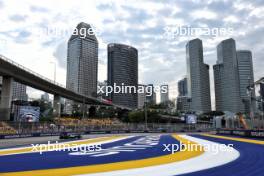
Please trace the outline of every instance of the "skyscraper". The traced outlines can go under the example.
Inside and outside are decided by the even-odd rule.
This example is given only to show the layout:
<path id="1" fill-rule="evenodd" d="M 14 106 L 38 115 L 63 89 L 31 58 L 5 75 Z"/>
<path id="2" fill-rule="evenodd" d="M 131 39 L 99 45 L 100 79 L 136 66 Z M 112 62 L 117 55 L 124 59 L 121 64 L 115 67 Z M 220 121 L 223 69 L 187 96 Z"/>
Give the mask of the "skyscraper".
<path id="1" fill-rule="evenodd" d="M 260 96 L 258 98 L 258 104 L 257 102 L 258 106 L 258 108 L 263 114 L 264 112 L 264 101 L 263 103 L 264 97 L 264 84 L 262 83 L 260 83 L 260 88 L 259 92 Z"/>
<path id="2" fill-rule="evenodd" d="M 12 100 L 21 100 L 26 101 L 28 100 L 28 96 L 26 92 L 27 86 L 18 82 L 14 81 L 12 87 Z M 0 95 L 1 93 L 2 81 L 2 77 L 0 75 Z"/>
<path id="3" fill-rule="evenodd" d="M 260 83 L 260 88 L 259 92 L 261 97 L 264 99 L 264 83 Z"/>
<path id="4" fill-rule="evenodd" d="M 82 22 L 77 25 L 76 29 L 70 38 L 68 42 L 67 57 L 67 74 L 66 87 L 71 90 L 83 95 L 90 96 L 97 96 L 97 83 L 98 61 L 98 42 L 96 36 L 91 32 L 91 25 Z M 72 101 L 68 100 L 66 102 L 65 113 L 71 114 L 72 110 L 72 105 L 73 105 Z"/>
<path id="5" fill-rule="evenodd" d="M 177 104 L 176 107 L 178 111 L 187 112 L 191 111 L 190 110 L 191 99 L 188 95 L 188 88 L 187 83 L 187 79 L 186 77 L 178 81 L 178 95 L 176 103 Z"/>
<path id="6" fill-rule="evenodd" d="M 19 120 L 19 116 L 18 113 L 20 109 L 20 104 L 14 103 L 19 100 L 26 101 L 28 100 L 28 96 L 26 92 L 27 86 L 18 82 L 14 81 L 12 83 L 12 100 L 11 113 L 13 114 L 10 120 L 14 120 L 15 121 Z M 2 92 L 2 87 L 3 81 L 2 76 L 0 76 L 0 96 Z M 6 98 L 5 95 L 4 98 Z"/>
<path id="7" fill-rule="evenodd" d="M 28 99 L 28 97 L 26 91 L 26 85 L 16 82 L 13 82 L 13 94 L 12 99 L 15 100 L 20 100 L 27 101 Z"/>
<path id="8" fill-rule="evenodd" d="M 187 78 L 188 96 L 191 97 L 191 111 L 202 112 L 207 112 L 211 111 L 210 87 L 209 78 L 209 65 L 205 64 L 203 61 L 203 50 L 202 41 L 199 39 L 196 39 L 189 41 L 186 46 L 186 50 L 187 72 Z"/>
<path id="9" fill-rule="evenodd" d="M 138 52 L 136 48 L 126 45 L 113 43 L 108 45 L 108 85 L 114 87 L 114 83 L 118 86 L 122 86 L 122 84 L 125 86 L 135 86 L 136 90 L 137 89 L 138 83 Z M 134 92 L 120 93 L 112 93 L 111 96 L 112 102 L 116 104 L 121 105 L 132 108 L 137 108 L 138 97 L 137 96 L 137 91 L 132 91 Z"/>
<path id="10" fill-rule="evenodd" d="M 28 96 L 26 92 L 26 85 L 14 81 L 13 84 L 12 96 L 12 100 L 15 101 L 19 100 L 26 101 L 28 100 Z M 13 103 L 11 111 L 13 115 L 11 118 L 11 119 L 15 121 L 19 121 L 20 117 L 19 118 L 19 113 L 21 108 L 21 104 Z"/>
<path id="11" fill-rule="evenodd" d="M 160 97 L 160 102 L 163 103 L 170 101 L 169 100 L 169 89 L 168 85 L 161 85 L 160 88 L 161 86 Z M 165 91 L 166 88 L 167 91 Z"/>
<path id="12" fill-rule="evenodd" d="M 144 88 L 144 91 L 140 92 L 138 92 L 138 109 L 142 109 L 144 107 L 146 100 L 146 92 Z M 138 86 L 143 86 L 145 89 L 146 85 L 140 85 Z"/>
<path id="13" fill-rule="evenodd" d="M 191 111 L 190 110 L 191 98 L 186 96 L 178 96 L 177 99 L 177 103 L 176 101 L 177 105 L 176 106 L 178 111 L 187 112 Z"/>
<path id="14" fill-rule="evenodd" d="M 245 50 L 238 50 L 237 52 L 238 68 L 240 87 L 240 96 L 244 105 L 243 107 L 244 112 L 249 113 L 250 111 L 250 96 L 249 96 L 247 91 L 247 87 L 253 84 L 254 82 L 253 65 L 252 60 L 252 56 L 251 51 Z M 254 100 L 252 103 L 253 112 L 254 111 L 256 110 L 256 104 Z M 255 100 L 255 91 L 252 91 L 251 98 L 252 96 Z"/>
<path id="15" fill-rule="evenodd" d="M 188 88 L 187 83 L 187 79 L 186 77 L 178 81 L 178 95 L 176 103 L 177 104 L 176 107 L 178 111 L 187 112 L 191 111 L 190 110 L 191 99 L 188 95 Z"/>
<path id="16" fill-rule="evenodd" d="M 102 82 L 98 81 L 98 88 L 100 87 L 102 90 L 103 91 L 99 91 L 99 88 L 98 91 L 100 92 L 97 93 L 97 97 L 103 99 L 107 100 L 108 99 L 108 95 L 107 97 L 106 92 L 107 80 L 105 80 Z"/>
<path id="17" fill-rule="evenodd" d="M 69 89 L 81 94 L 88 96 L 96 96 L 97 90 L 97 83 L 98 61 L 98 43 L 97 39 L 95 35 L 90 33 L 91 27 L 90 25 L 82 22 L 77 25 L 76 29 L 77 29 L 75 33 L 71 36 L 68 42 L 67 65 L 67 78 L 66 87 Z M 85 31 L 85 35 L 83 35 L 83 31 Z"/>
<path id="18" fill-rule="evenodd" d="M 41 100 L 44 101 L 49 102 L 49 94 L 45 92 L 45 93 L 41 95 Z"/>
<path id="19" fill-rule="evenodd" d="M 150 93 L 147 93 L 146 97 L 146 101 L 148 104 L 152 104 L 153 105 L 157 103 L 156 100 L 156 93 L 154 89 L 154 85 L 152 84 L 148 84 L 147 86 L 149 90 L 146 90 Z"/>
<path id="20" fill-rule="evenodd" d="M 229 111 L 234 113 L 241 112 L 242 110 L 242 102 L 240 96 L 240 85 L 239 80 L 238 63 L 236 53 L 236 47 L 235 40 L 231 38 L 221 42 L 217 47 L 217 64 L 213 66 L 214 71 L 215 89 L 216 110 L 219 111 Z"/>
<path id="21" fill-rule="evenodd" d="M 187 94 L 187 78 L 184 78 L 178 81 L 178 96 L 186 96 Z"/>

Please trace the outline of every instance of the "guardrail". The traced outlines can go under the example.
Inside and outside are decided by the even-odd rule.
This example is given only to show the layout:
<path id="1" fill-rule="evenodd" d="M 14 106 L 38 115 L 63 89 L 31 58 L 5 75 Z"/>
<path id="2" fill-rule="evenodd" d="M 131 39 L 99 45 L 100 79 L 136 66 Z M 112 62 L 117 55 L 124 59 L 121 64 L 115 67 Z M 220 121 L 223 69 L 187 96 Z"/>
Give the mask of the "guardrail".
<path id="1" fill-rule="evenodd" d="M 70 126 L 66 126 L 58 124 L 48 123 L 23 123 L 5 122 L 11 127 L 18 132 L 11 134 L 0 134 L 0 139 L 11 138 L 23 137 L 46 136 L 58 135 L 62 132 L 81 132 L 84 134 L 106 134 L 111 133 L 109 134 L 116 133 L 159 133 L 163 132 L 167 133 L 180 132 L 202 132 L 209 131 L 213 130 L 212 125 L 208 124 L 197 124 L 193 125 L 185 124 L 174 124 L 170 123 L 166 124 L 156 123 L 149 123 L 146 129 L 145 123 L 138 123 L 140 124 L 133 123 L 129 123 L 107 124 L 102 124 L 88 125 L 78 124 Z"/>
<path id="2" fill-rule="evenodd" d="M 221 129 L 217 129 L 216 133 L 220 135 L 226 135 L 239 136 L 243 137 L 256 138 L 264 138 L 264 130 L 235 130 Z"/>

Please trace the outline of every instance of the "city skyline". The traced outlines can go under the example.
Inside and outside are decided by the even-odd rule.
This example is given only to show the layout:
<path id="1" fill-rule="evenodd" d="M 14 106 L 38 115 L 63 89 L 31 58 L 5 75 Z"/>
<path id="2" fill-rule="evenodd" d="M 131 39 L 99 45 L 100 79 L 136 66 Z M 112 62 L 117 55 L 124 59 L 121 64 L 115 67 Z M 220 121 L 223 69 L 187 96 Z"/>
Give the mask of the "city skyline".
<path id="1" fill-rule="evenodd" d="M 241 112 L 249 112 L 250 107 L 247 93 L 245 93 L 248 85 L 252 85 L 254 81 L 252 55 L 251 51 L 247 50 L 237 50 L 235 40 L 230 38 L 220 42 L 217 46 L 217 58 L 216 63 L 213 67 L 214 73 L 215 94 L 216 106 L 214 110 L 220 111 Z M 97 76 L 98 69 L 97 65 L 98 59 L 98 42 L 95 36 L 87 33 L 91 28 L 90 24 L 82 22 L 76 26 L 77 35 L 73 33 L 68 42 L 67 65 L 67 78 L 66 87 L 75 92 L 89 96 L 96 96 L 96 93 L 92 91 L 91 85 L 97 85 Z M 187 42 L 186 47 L 186 57 L 187 77 L 178 81 L 178 89 L 179 93 L 177 98 L 181 101 L 186 101 L 183 106 L 186 108 L 188 105 L 190 111 L 199 112 L 207 112 L 211 111 L 211 102 L 209 76 L 209 66 L 203 62 L 203 49 L 202 40 L 197 38 Z M 112 86 L 118 82 L 124 84 L 126 81 L 128 85 L 138 85 L 138 54 L 137 49 L 131 46 L 123 44 L 110 43 L 108 46 L 108 84 Z M 111 95 L 110 98 L 116 104 L 134 108 L 138 107 L 138 97 L 133 95 L 126 95 L 116 96 Z M 160 103 L 165 102 L 165 94 L 160 92 Z M 186 96 L 181 94 L 181 86 L 186 86 Z M 84 78 L 89 79 L 89 84 L 84 84 Z M 166 99 L 170 101 L 168 92 L 166 92 Z M 85 29 L 84 34 L 80 35 L 82 29 Z M 234 95 L 231 96 L 225 92 L 233 93 Z M 254 99 L 255 95 L 255 91 L 251 95 Z M 253 105 L 254 112 L 257 105 Z M 156 97 L 154 91 L 152 96 Z M 89 77 L 95 74 L 96 77 Z M 90 73 L 86 77 L 84 74 Z M 228 105 L 223 106 L 223 102 Z M 169 85 L 160 85 L 164 87 Z M 137 80 L 132 83 L 133 79 Z M 185 104 L 189 101 L 189 105 Z M 56 81 L 56 76 L 53 80 Z M 89 44 L 91 42 L 96 44 Z M 57 97 L 58 101 L 61 99 Z M 176 106 L 178 107 L 178 100 Z M 187 83 L 181 83 L 185 81 Z M 26 85 L 24 90 L 26 91 Z M 230 86 L 225 86 L 233 84 Z"/>
<path id="2" fill-rule="evenodd" d="M 156 38 L 150 39 L 154 36 L 160 36 L 164 33 L 163 28 L 169 24 L 169 19 L 180 20 L 186 17 L 180 16 L 186 11 L 189 4 L 183 5 L 181 1 L 176 4 L 170 1 L 169 5 L 179 9 L 174 11 L 174 15 L 180 17 L 174 19 L 171 7 L 167 6 L 163 6 L 161 2 L 149 2 L 149 9 L 152 9 L 154 14 L 167 9 L 168 15 L 163 14 L 159 17 L 154 18 L 150 11 L 138 5 L 130 6 L 134 11 L 146 17 L 143 21 L 146 22 L 153 20 L 153 26 L 146 25 L 144 30 L 139 29 L 141 26 L 130 27 L 131 17 L 136 16 L 122 1 L 118 4 L 113 2 L 109 3 L 92 3 L 90 8 L 103 13 L 106 11 L 113 13 L 113 20 L 120 20 L 120 24 L 121 28 L 114 27 L 114 32 L 108 28 L 113 23 L 109 20 L 106 26 L 102 25 L 103 17 L 98 16 L 94 19 L 86 15 L 82 10 L 67 20 L 55 23 L 54 26 L 65 28 L 73 28 L 81 21 L 91 23 L 103 32 L 99 37 L 99 81 L 106 80 L 106 44 L 112 42 L 118 41 L 121 43 L 129 44 L 135 47 L 139 50 L 139 83 L 147 84 L 152 83 L 155 85 L 169 84 L 170 90 L 170 98 L 177 96 L 177 82 L 182 76 L 181 72 L 185 72 L 184 60 L 185 56 L 184 47 L 188 40 L 195 38 L 200 36 L 195 36 L 179 37 L 179 40 L 169 40 Z M 39 14 L 38 18 L 42 19 L 45 14 L 47 23 L 42 23 L 43 27 L 51 26 L 50 20 L 55 19 L 56 13 L 48 2 L 40 8 L 32 2 L 27 5 L 21 5 L 22 8 L 14 14 L 7 13 L 8 17 L 4 20 L 5 28 L 2 28 L 0 38 L 8 41 L 4 47 L 0 47 L 1 53 L 33 70 L 37 67 L 41 75 L 53 78 L 53 67 L 46 58 L 53 60 L 56 55 L 57 71 L 57 78 L 58 82 L 65 84 L 66 73 L 62 63 L 66 61 L 65 52 L 65 40 L 68 36 L 59 37 L 51 36 L 46 36 L 47 38 L 39 40 L 34 33 L 27 30 L 32 25 L 32 14 Z M 189 18 L 191 15 L 205 21 L 209 27 L 222 27 L 229 23 L 234 29 L 234 33 L 230 36 L 211 37 L 205 36 L 200 37 L 203 41 L 204 45 L 205 63 L 207 63 L 212 67 L 216 59 L 216 46 L 221 40 L 232 37 L 236 40 L 239 49 L 246 49 L 252 51 L 255 74 L 254 76 L 256 80 L 261 76 L 260 72 L 263 65 L 260 60 L 262 53 L 260 45 L 262 35 L 254 38 L 254 36 L 264 31 L 259 20 L 261 12 L 254 1 L 248 6 L 241 2 L 239 7 L 237 2 L 213 2 L 206 4 L 201 3 L 190 6 L 198 11 L 201 9 L 201 4 L 205 6 L 209 15 L 197 15 L 191 13 L 187 15 L 185 25 L 201 26 L 198 24 L 192 23 Z M 254 28 L 242 27 L 244 24 L 239 24 L 240 19 L 246 12 L 250 12 L 249 18 L 255 19 L 251 23 L 255 22 Z M 222 7 L 226 7 L 227 11 L 231 9 L 237 9 L 221 20 L 219 20 L 219 11 L 213 11 L 216 4 Z M 16 30 L 8 30 L 8 28 L 17 27 L 25 31 L 17 31 L 17 35 L 22 34 L 16 38 L 17 42 L 13 40 L 8 40 Z M 12 6 L 12 2 L 4 2 L 0 7 L 3 13 Z M 210 69 L 211 96 L 214 97 L 214 89 L 212 75 L 212 69 Z M 21 54 L 21 51 L 30 51 L 33 49 L 37 49 L 29 55 Z M 123 15 L 116 15 L 115 11 L 130 14 L 130 18 Z M 123 30 L 124 18 L 128 18 L 127 28 Z M 70 9 L 71 4 L 66 5 L 64 8 Z M 48 16 L 44 12 L 52 12 Z M 61 15 L 56 17 L 61 18 L 66 16 Z M 214 19 L 217 24 L 211 24 Z M 180 24 L 172 21 L 170 24 Z M 17 26 L 14 26 L 16 20 Z M 37 28 L 42 25 L 36 25 Z M 183 65 L 178 68 L 177 65 Z M 167 45 L 168 41 L 171 45 Z M 34 92 L 30 96 L 34 96 Z M 139 36 L 146 36 L 146 38 Z M 156 47 L 151 48 L 152 45 Z M 233 15 L 233 18 L 229 17 Z"/>

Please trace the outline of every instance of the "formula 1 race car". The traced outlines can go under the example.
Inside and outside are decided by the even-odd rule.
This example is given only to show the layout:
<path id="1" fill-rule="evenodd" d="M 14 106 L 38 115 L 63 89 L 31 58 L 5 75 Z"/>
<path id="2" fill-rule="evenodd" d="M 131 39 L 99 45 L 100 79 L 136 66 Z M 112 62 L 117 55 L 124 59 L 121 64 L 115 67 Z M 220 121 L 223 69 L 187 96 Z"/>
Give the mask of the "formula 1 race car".
<path id="1" fill-rule="evenodd" d="M 81 133 L 71 132 L 61 132 L 60 135 L 60 137 L 58 138 L 63 139 L 81 139 L 82 138 Z"/>

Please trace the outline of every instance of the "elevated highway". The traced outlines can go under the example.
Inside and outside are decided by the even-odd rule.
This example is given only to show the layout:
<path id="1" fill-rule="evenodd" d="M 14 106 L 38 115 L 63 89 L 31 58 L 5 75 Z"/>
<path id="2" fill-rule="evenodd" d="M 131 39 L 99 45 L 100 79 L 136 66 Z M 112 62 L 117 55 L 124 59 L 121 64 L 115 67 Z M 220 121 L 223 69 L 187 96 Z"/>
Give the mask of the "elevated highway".
<path id="1" fill-rule="evenodd" d="M 10 113 L 8 109 L 10 109 L 11 105 L 12 97 L 12 84 L 11 84 L 14 80 L 23 84 L 54 95 L 54 104 L 56 107 L 53 108 L 57 109 L 61 107 L 57 105 L 59 100 L 59 97 L 63 97 L 70 100 L 77 102 L 86 104 L 99 105 L 114 106 L 118 108 L 131 110 L 130 108 L 108 103 L 100 99 L 90 96 L 80 94 L 75 92 L 68 89 L 64 86 L 54 81 L 44 77 L 37 73 L 9 59 L 2 55 L 0 55 L 0 76 L 3 76 L 2 93 L 1 95 L 0 112 L 3 115 L 0 115 L 0 119 L 7 120 L 7 114 Z"/>

